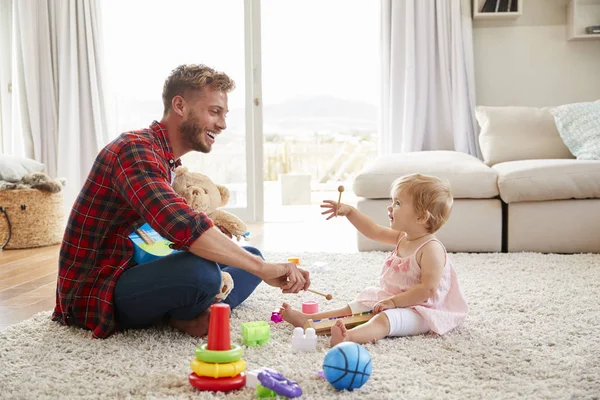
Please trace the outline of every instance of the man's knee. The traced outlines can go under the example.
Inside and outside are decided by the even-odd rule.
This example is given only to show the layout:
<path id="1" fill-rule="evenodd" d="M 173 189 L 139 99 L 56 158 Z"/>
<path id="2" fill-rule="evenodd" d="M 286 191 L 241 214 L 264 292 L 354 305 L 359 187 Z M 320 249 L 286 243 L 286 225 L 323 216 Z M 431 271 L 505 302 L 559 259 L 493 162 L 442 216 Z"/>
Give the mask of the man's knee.
<path id="1" fill-rule="evenodd" d="M 243 246 L 244 249 L 249 252 L 264 259 L 264 258 L 260 250 L 252 246 Z"/>
<path id="2" fill-rule="evenodd" d="M 220 292 L 222 280 L 221 270 L 215 262 L 214 268 L 199 268 L 194 265 L 187 265 L 182 272 L 184 276 L 185 281 L 192 284 L 197 289 L 212 297 L 216 296 Z"/>

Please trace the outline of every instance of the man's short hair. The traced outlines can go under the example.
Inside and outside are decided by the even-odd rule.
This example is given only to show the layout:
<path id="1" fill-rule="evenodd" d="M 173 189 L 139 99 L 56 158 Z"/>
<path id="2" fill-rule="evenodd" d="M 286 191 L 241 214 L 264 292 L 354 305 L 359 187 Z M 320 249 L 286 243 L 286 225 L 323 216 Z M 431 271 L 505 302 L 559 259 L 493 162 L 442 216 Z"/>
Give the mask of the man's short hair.
<path id="1" fill-rule="evenodd" d="M 213 90 L 220 91 L 227 93 L 231 91 L 235 88 L 235 83 L 229 76 L 222 72 L 217 71 L 203 64 L 188 64 L 181 65 L 174 69 L 165 81 L 162 96 L 165 115 L 171 108 L 171 104 L 174 97 L 179 95 L 185 99 L 189 99 L 207 86 L 210 86 Z"/>

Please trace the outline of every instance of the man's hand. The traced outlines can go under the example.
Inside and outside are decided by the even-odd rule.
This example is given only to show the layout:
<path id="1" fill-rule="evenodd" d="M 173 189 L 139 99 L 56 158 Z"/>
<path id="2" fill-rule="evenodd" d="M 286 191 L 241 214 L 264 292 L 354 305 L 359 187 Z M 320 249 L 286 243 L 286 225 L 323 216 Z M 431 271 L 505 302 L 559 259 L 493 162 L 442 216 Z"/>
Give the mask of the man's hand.
<path id="1" fill-rule="evenodd" d="M 297 293 L 302 290 L 306 290 L 310 285 L 310 275 L 308 271 L 298 268 L 296 264 L 291 262 L 278 264 L 270 263 L 265 264 L 264 268 L 264 272 L 261 277 L 265 282 L 271 286 L 281 288 L 283 293 Z"/>

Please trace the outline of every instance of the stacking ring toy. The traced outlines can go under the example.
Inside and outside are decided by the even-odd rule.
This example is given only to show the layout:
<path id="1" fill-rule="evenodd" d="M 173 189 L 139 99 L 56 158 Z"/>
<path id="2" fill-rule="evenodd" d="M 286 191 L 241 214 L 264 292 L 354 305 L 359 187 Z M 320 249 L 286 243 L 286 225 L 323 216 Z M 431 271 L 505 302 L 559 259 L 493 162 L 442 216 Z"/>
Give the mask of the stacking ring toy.
<path id="1" fill-rule="evenodd" d="M 195 352 L 196 358 L 201 361 L 212 363 L 225 363 L 234 362 L 240 360 L 244 353 L 243 348 L 237 345 L 231 345 L 231 350 L 219 350 L 219 351 L 207 349 L 207 343 L 206 343 L 196 347 Z"/>
<path id="2" fill-rule="evenodd" d="M 261 385 L 274 391 L 277 395 L 292 398 L 298 397 L 302 395 L 302 391 L 297 382 L 288 379 L 278 372 L 270 370 L 263 370 L 257 375 Z"/>
<path id="3" fill-rule="evenodd" d="M 191 385 L 200 390 L 211 391 L 220 391 L 225 392 L 234 390 L 245 387 L 246 377 L 244 372 L 234 377 L 220 378 L 203 377 L 199 376 L 193 372 L 189 374 L 188 378 Z"/>
<path id="4" fill-rule="evenodd" d="M 230 377 L 235 376 L 246 370 L 246 363 L 244 360 L 240 360 L 229 363 L 206 363 L 195 358 L 194 357 L 190 363 L 191 370 L 197 374 L 195 375 L 215 378 Z"/>

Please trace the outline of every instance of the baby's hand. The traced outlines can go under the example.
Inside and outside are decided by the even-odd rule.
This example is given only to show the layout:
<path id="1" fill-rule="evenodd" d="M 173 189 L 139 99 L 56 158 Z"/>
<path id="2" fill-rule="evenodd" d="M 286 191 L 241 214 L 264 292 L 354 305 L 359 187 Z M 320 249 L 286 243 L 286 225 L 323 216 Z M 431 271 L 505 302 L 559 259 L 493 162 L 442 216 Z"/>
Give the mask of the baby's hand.
<path id="1" fill-rule="evenodd" d="M 377 314 L 387 309 L 391 309 L 396 308 L 395 304 L 391 298 L 389 298 L 380 301 L 376 303 L 373 309 L 373 314 Z"/>
<path id="2" fill-rule="evenodd" d="M 338 202 L 331 200 L 323 200 L 323 204 L 321 204 L 321 208 L 325 208 L 325 212 L 324 210 L 321 214 L 327 216 L 326 220 L 328 220 L 336 216 L 347 216 L 351 212 L 352 208 L 351 206 L 341 203 L 340 203 L 338 208 Z"/>

